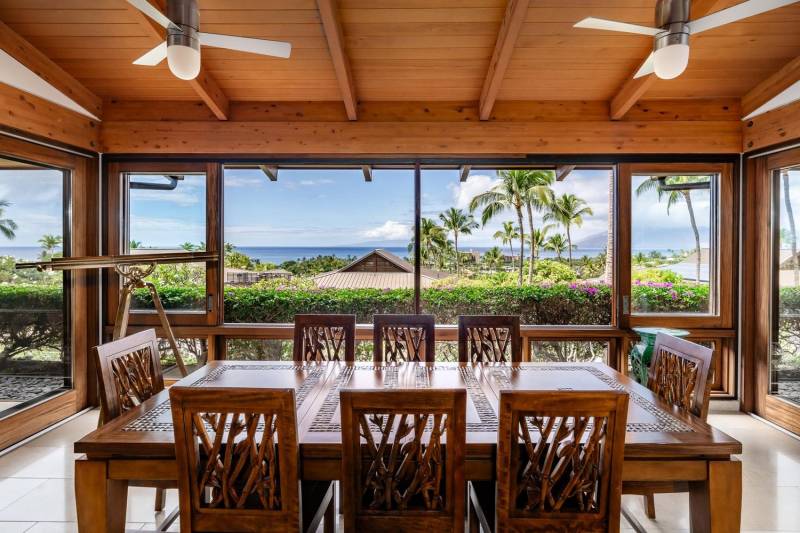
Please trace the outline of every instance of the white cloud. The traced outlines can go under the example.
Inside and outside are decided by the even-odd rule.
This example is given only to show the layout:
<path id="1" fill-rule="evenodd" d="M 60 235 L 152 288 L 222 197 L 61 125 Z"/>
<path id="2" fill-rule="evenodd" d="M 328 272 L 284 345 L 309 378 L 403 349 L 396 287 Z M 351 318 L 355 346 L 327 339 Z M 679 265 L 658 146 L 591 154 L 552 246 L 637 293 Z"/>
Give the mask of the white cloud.
<path id="1" fill-rule="evenodd" d="M 198 192 L 194 193 L 178 190 L 166 191 L 134 189 L 130 193 L 131 201 L 144 201 L 155 202 L 172 203 L 181 206 L 191 206 L 200 203 L 202 195 Z"/>
<path id="2" fill-rule="evenodd" d="M 487 191 L 496 185 L 501 180 L 485 175 L 470 175 L 466 182 L 448 183 L 447 187 L 451 191 L 455 207 L 462 209 L 468 209 L 470 201 L 476 196 Z"/>
<path id="3" fill-rule="evenodd" d="M 411 226 L 397 221 L 387 220 L 384 224 L 376 228 L 368 230 L 362 232 L 362 236 L 366 238 L 376 239 L 397 240 L 406 239 L 410 237 L 411 233 Z"/>
<path id="4" fill-rule="evenodd" d="M 224 180 L 224 186 L 233 188 L 236 187 L 257 187 L 263 185 L 267 179 L 266 176 L 259 177 L 253 176 L 229 175 L 226 173 Z"/>

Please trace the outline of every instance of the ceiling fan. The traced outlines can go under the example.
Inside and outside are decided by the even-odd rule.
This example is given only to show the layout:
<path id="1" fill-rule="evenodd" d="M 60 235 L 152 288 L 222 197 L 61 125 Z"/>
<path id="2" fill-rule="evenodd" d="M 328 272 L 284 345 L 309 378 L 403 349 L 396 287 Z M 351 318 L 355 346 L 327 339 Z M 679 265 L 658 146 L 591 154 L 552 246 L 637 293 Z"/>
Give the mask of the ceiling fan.
<path id="1" fill-rule="evenodd" d="M 689 62 L 689 40 L 690 36 L 794 3 L 800 0 L 749 0 L 734 6 L 695 20 L 689 21 L 690 7 L 690 0 L 658 0 L 656 6 L 655 27 L 644 26 L 590 17 L 577 22 L 573 27 L 623 32 L 653 36 L 654 42 L 653 51 L 634 77 L 638 78 L 653 73 L 661 79 L 673 79 L 683 73 Z"/>
<path id="2" fill-rule="evenodd" d="M 203 45 L 284 58 L 289 58 L 291 51 L 291 43 L 260 39 L 200 32 L 199 27 L 199 13 L 196 0 L 167 0 L 167 16 L 146 0 L 126 0 L 132 5 L 167 30 L 167 40 L 132 62 L 137 65 L 153 66 L 157 65 L 166 58 L 171 72 L 180 79 L 192 80 L 199 74 L 201 62 L 200 46 Z"/>

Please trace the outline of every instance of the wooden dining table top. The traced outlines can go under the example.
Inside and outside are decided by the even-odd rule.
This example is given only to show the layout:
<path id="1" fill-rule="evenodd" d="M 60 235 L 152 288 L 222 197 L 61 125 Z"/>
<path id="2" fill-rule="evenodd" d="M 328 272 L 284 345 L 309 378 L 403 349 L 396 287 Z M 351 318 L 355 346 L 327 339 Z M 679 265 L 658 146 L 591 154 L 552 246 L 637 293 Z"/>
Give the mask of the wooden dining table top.
<path id="1" fill-rule="evenodd" d="M 389 365 L 369 363 L 315 362 L 212 361 L 173 385 L 199 387 L 290 388 L 295 389 L 301 458 L 327 457 L 333 459 L 340 454 L 341 434 L 339 414 L 339 391 L 345 388 L 364 390 L 450 388 L 467 389 L 467 455 L 491 457 L 497 441 L 499 391 L 508 390 L 554 391 L 559 390 L 592 391 L 622 390 L 630 394 L 625 449 L 625 459 L 725 458 L 742 452 L 741 443 L 690 414 L 666 403 L 645 387 L 602 363 L 523 363 L 501 364 L 437 363 L 408 363 Z M 174 458 L 175 451 L 169 393 L 165 390 L 74 443 L 74 451 L 95 458 Z"/>

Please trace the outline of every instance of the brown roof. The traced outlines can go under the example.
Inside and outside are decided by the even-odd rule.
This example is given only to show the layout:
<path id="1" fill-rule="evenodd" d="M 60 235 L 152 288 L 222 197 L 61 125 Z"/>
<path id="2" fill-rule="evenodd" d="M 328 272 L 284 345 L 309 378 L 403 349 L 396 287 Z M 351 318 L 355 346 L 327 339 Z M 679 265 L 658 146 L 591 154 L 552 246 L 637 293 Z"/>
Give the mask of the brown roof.
<path id="1" fill-rule="evenodd" d="M 338 270 L 317 275 L 313 279 L 319 288 L 374 288 L 385 289 L 414 288 L 414 265 L 396 255 L 381 249 L 375 249 Z M 386 271 L 359 271 L 354 267 L 373 257 L 377 256 L 392 264 L 398 270 Z M 421 272 L 421 287 L 426 288 L 430 287 L 435 280 L 447 277 L 447 273 L 424 268 Z"/>

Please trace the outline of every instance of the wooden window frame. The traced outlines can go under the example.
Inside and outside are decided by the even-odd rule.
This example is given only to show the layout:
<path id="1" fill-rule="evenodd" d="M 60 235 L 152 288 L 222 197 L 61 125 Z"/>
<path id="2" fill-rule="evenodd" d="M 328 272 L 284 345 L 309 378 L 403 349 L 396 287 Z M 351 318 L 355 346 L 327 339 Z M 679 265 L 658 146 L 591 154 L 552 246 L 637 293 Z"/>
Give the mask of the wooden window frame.
<path id="1" fill-rule="evenodd" d="M 118 255 L 123 253 L 122 244 L 123 228 L 126 223 L 124 209 L 124 175 L 138 172 L 147 173 L 204 173 L 206 178 L 206 251 L 221 253 L 221 231 L 222 209 L 221 186 L 221 165 L 213 162 L 115 162 L 109 163 L 106 169 L 106 219 L 104 241 L 104 255 Z M 221 265 L 222 257 L 220 260 L 206 263 L 206 312 L 190 311 L 167 311 L 171 326 L 198 325 L 216 325 L 222 317 Z M 120 287 L 119 275 L 107 268 L 103 273 L 105 290 L 105 325 L 112 325 L 117 312 Z M 156 326 L 160 323 L 155 311 L 131 310 L 129 326 L 143 325 Z"/>
<path id="2" fill-rule="evenodd" d="M 626 328 L 641 326 L 657 326 L 679 328 L 731 329 L 735 327 L 736 266 L 737 237 L 736 222 L 738 218 L 738 204 L 733 165 L 728 163 L 625 163 L 619 165 L 617 194 L 618 202 L 618 294 L 617 301 L 620 326 Z M 632 176 L 650 173 L 671 173 L 677 175 L 684 173 L 705 173 L 719 175 L 715 210 L 717 234 L 715 238 L 717 263 L 716 276 L 717 283 L 715 308 L 712 314 L 699 315 L 674 313 L 635 314 L 623 308 L 624 298 L 630 303 L 632 263 L 631 249 L 632 223 Z M 723 261 L 726 256 L 731 261 Z"/>

